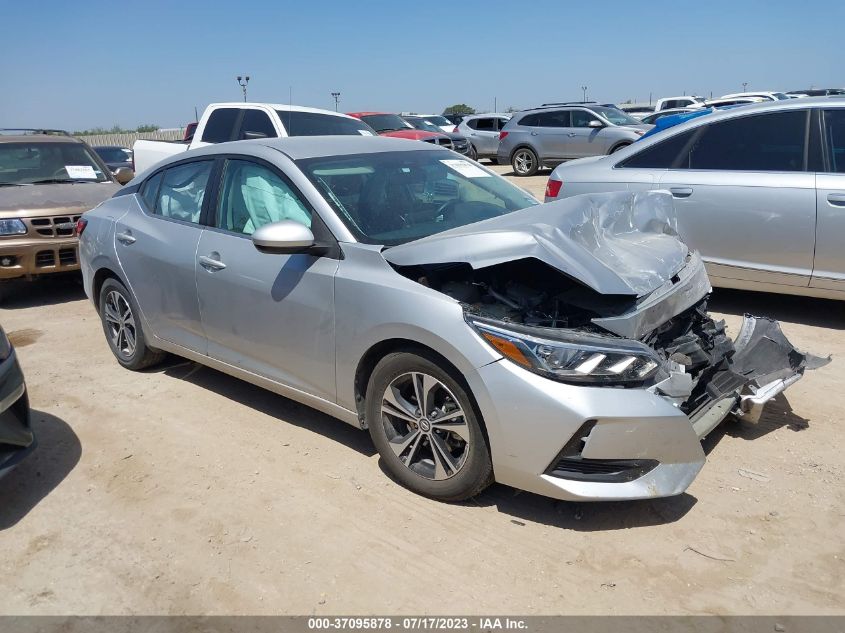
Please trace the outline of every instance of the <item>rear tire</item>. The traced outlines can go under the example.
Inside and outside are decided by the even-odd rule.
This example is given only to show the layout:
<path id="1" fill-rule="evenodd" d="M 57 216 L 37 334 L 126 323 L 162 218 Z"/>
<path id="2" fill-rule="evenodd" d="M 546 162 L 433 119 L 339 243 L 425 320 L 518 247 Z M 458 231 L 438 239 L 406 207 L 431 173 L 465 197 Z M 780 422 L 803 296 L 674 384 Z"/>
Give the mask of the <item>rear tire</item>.
<path id="1" fill-rule="evenodd" d="M 404 486 L 421 495 L 443 501 L 461 501 L 478 494 L 493 482 L 493 469 L 488 446 L 472 401 L 463 387 L 436 357 L 420 353 L 397 352 L 387 355 L 376 365 L 368 383 L 366 399 L 366 417 L 371 437 L 389 473 Z"/>
<path id="2" fill-rule="evenodd" d="M 498 158 L 494 157 L 490 157 L 489 160 L 492 163 L 490 164 L 496 165 L 500 164 Z"/>
<path id="3" fill-rule="evenodd" d="M 531 149 L 527 147 L 521 147 L 514 152 L 511 159 L 511 164 L 514 171 L 515 175 L 522 177 L 532 176 L 536 174 L 540 167 L 539 159 L 536 153 Z"/>
<path id="4" fill-rule="evenodd" d="M 147 345 L 140 321 L 140 312 L 133 296 L 121 282 L 113 278 L 109 278 L 102 285 L 99 300 L 99 310 L 104 332 L 112 352 L 120 364 L 128 369 L 137 371 L 157 364 L 167 355 L 163 352 L 152 348 Z"/>
<path id="5" fill-rule="evenodd" d="M 473 145 L 470 144 L 470 148 L 468 153 L 467 156 L 472 160 L 477 161 L 478 159 L 478 155 L 476 150 Z"/>

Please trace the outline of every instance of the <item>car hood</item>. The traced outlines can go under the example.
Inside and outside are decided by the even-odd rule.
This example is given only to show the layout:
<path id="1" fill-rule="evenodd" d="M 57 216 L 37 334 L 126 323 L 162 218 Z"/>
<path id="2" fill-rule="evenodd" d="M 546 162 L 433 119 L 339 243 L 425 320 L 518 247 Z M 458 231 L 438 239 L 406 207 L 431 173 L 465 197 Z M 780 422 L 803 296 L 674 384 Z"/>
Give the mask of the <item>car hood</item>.
<path id="1" fill-rule="evenodd" d="M 444 134 L 422 130 L 410 129 L 405 130 L 400 130 L 381 132 L 379 134 L 380 136 L 418 140 L 424 140 L 444 136 Z"/>
<path id="2" fill-rule="evenodd" d="M 504 215 L 453 229 L 385 250 L 382 256 L 396 266 L 424 265 L 462 262 L 478 269 L 527 258 L 535 258 L 602 294 L 644 296 L 661 287 L 685 265 L 690 251 L 679 236 L 672 196 L 668 192 L 651 191 L 638 193 L 622 192 L 582 195 L 531 207 Z"/>
<path id="3" fill-rule="evenodd" d="M 96 206 L 110 197 L 122 187 L 110 181 L 105 183 L 59 183 L 5 187 L 0 190 L 0 214 L 8 215 L 13 213 L 15 217 L 31 217 L 58 212 L 72 214 L 80 214 Z"/>

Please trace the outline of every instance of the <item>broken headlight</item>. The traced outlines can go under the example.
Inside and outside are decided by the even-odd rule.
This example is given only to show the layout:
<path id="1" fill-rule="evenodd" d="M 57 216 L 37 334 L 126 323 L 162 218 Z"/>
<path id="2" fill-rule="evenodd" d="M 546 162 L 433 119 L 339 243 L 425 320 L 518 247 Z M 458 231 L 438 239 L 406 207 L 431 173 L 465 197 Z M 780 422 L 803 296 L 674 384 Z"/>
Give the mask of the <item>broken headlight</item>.
<path id="1" fill-rule="evenodd" d="M 508 325 L 467 315 L 467 322 L 491 345 L 505 357 L 526 369 L 549 378 L 563 382 L 587 383 L 603 385 L 640 385 L 653 377 L 660 367 L 661 362 L 651 349 L 643 344 L 631 340 L 619 339 L 561 329 L 541 328 L 529 328 L 513 324 Z"/>

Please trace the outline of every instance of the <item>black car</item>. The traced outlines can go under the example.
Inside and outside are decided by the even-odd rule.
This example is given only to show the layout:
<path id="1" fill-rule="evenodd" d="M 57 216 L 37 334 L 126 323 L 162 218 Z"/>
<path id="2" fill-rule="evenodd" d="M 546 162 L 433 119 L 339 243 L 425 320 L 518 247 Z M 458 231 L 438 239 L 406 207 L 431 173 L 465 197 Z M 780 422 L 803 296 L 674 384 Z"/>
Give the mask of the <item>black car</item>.
<path id="1" fill-rule="evenodd" d="M 24 377 L 12 345 L 0 326 L 0 479 L 6 474 L 19 462 L 35 448 L 36 442 L 31 426 L 29 404 Z"/>
<path id="2" fill-rule="evenodd" d="M 119 146 L 97 146 L 92 148 L 106 164 L 111 171 L 115 172 L 120 168 L 126 168 L 134 171 L 134 165 L 132 161 L 132 150 Z"/>
<path id="3" fill-rule="evenodd" d="M 444 134 L 452 140 L 453 150 L 470 158 L 476 159 L 475 151 L 473 147 L 465 136 L 457 133 L 445 132 L 438 126 L 432 123 L 422 116 L 403 116 L 402 118 L 416 129 Z"/>

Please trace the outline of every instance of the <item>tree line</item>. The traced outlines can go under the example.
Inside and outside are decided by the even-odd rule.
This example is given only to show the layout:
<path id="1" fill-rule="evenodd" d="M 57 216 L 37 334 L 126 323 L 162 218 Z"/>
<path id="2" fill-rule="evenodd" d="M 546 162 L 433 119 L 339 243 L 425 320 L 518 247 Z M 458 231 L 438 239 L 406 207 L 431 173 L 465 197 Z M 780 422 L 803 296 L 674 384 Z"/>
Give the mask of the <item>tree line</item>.
<path id="1" fill-rule="evenodd" d="M 133 129 L 126 129 L 116 124 L 110 128 L 96 127 L 86 130 L 74 131 L 73 136 L 96 135 L 110 134 L 131 133 L 137 133 L 154 132 L 159 130 L 160 126 L 153 124 L 143 124 Z"/>

